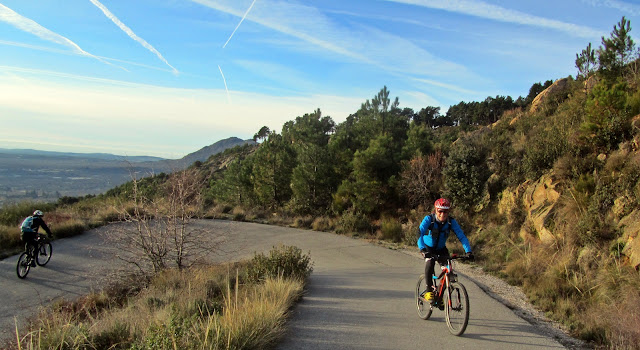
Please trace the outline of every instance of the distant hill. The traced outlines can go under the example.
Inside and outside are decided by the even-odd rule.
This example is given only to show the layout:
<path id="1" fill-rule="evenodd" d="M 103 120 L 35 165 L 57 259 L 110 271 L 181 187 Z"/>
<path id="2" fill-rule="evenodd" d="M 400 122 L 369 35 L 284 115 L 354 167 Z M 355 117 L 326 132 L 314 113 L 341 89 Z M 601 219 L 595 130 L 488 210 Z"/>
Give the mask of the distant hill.
<path id="1" fill-rule="evenodd" d="M 224 150 L 248 143 L 256 143 L 252 140 L 245 140 L 235 137 L 231 137 L 220 141 L 219 141 L 211 145 L 206 146 L 195 152 L 189 154 L 180 159 L 174 160 L 164 160 L 162 163 L 168 164 L 171 169 L 182 169 L 189 166 L 197 161 L 204 162 L 211 156 L 224 151 Z"/>
<path id="2" fill-rule="evenodd" d="M 77 158 L 94 159 L 120 161 L 125 160 L 136 163 L 141 162 L 149 162 L 166 160 L 164 158 L 149 156 L 126 156 L 103 153 L 83 153 L 61 152 L 47 151 L 28 149 L 10 149 L 0 148 L 0 153 L 18 155 L 40 156 L 51 157 L 68 157 Z"/>
<path id="3" fill-rule="evenodd" d="M 75 197 L 101 193 L 131 180 L 131 174 L 135 173 L 137 177 L 143 177 L 156 173 L 164 172 L 168 173 L 186 168 L 197 161 L 203 162 L 213 155 L 232 147 L 255 142 L 232 137 L 207 146 L 180 159 L 166 159 L 148 156 L 128 156 L 100 153 L 85 153 L 53 152 L 28 149 L 0 149 L 0 206 L 5 203 L 22 201 L 27 199 L 41 201 L 54 201 L 61 196 L 70 196 Z"/>

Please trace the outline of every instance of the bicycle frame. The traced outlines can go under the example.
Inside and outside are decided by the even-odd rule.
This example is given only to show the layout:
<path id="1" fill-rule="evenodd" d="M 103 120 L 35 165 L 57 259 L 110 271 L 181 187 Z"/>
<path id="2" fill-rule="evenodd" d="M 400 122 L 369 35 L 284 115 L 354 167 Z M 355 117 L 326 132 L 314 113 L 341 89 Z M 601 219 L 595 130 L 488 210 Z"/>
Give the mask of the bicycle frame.
<path id="1" fill-rule="evenodd" d="M 442 266 L 442 270 L 440 274 L 437 278 L 433 275 L 434 282 L 438 282 L 437 292 L 436 297 L 437 295 L 438 300 L 442 300 L 445 291 L 449 290 L 450 279 L 449 276 L 452 272 L 452 262 L 449 258 L 446 265 Z"/>
<path id="2" fill-rule="evenodd" d="M 435 301 L 434 305 L 437 306 L 442 302 L 445 292 L 450 292 L 450 288 L 451 283 L 456 282 L 456 276 L 457 276 L 454 272 L 453 264 L 453 260 L 462 259 L 466 259 L 466 256 L 460 256 L 456 254 L 453 254 L 449 256 L 432 255 L 431 258 L 438 262 L 442 261 L 446 259 L 446 264 L 441 265 L 441 272 L 438 277 L 434 276 L 430 276 L 433 278 L 434 286 L 436 286 L 435 297 L 434 299 Z M 449 297 L 448 300 L 452 300 Z"/>
<path id="3" fill-rule="evenodd" d="M 450 256 L 428 256 L 439 263 L 446 260 L 446 263 L 441 264 L 441 271 L 438 277 L 421 275 L 418 280 L 416 287 L 416 304 L 418 311 L 418 316 L 425 320 L 429 319 L 434 308 L 437 308 L 445 311 L 445 318 L 450 332 L 457 336 L 461 335 L 465 331 L 469 318 L 469 301 L 467 292 L 463 284 L 457 281 L 457 276 L 454 271 L 453 264 L 453 260 L 460 259 L 466 259 L 466 257 L 454 254 Z M 431 301 L 424 298 L 425 288 L 426 278 L 432 278 L 435 288 L 434 297 Z"/>

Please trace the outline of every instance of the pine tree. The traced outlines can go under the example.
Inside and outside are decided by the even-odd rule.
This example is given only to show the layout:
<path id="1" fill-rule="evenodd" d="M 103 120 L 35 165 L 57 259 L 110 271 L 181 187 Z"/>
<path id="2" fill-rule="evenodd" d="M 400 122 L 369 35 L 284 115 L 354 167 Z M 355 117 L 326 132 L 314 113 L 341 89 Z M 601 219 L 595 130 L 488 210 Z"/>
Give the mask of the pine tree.
<path id="1" fill-rule="evenodd" d="M 590 42 L 586 49 L 582 50 L 580 55 L 576 54 L 575 64 L 578 69 L 578 77 L 588 78 L 592 74 L 596 67 L 596 62 L 595 51 L 592 47 Z"/>
<path id="2" fill-rule="evenodd" d="M 602 46 L 598 51 L 598 60 L 600 68 L 600 72 L 608 79 L 612 81 L 618 78 L 624 76 L 624 67 L 634 59 L 637 55 L 635 52 L 635 44 L 629 33 L 631 31 L 630 22 L 623 16 L 621 20 L 613 29 L 610 38 L 606 39 L 602 36 Z"/>

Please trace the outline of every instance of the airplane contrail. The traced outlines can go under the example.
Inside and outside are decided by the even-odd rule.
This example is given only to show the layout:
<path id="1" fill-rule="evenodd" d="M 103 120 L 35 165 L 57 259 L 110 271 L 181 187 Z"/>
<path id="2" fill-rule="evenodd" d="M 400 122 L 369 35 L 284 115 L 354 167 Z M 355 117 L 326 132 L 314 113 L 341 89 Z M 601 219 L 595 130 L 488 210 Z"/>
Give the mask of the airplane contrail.
<path id="1" fill-rule="evenodd" d="M 37 36 L 44 40 L 48 41 L 69 47 L 75 52 L 81 55 L 96 59 L 103 63 L 126 70 L 125 68 L 115 65 L 100 58 L 85 51 L 75 43 L 69 39 L 46 28 L 36 22 L 17 13 L 4 5 L 0 4 L 0 20 L 10 24 L 19 29 Z"/>
<path id="2" fill-rule="evenodd" d="M 252 8 L 256 1 L 257 0 L 253 0 L 252 4 L 250 6 L 245 13 L 236 27 L 226 42 L 223 46 L 223 50 L 224 49 L 235 33 L 236 31 L 244 20 Z"/>
<path id="3" fill-rule="evenodd" d="M 143 39 L 138 36 L 128 27 L 122 22 L 101 3 L 97 0 L 90 0 L 93 4 L 101 10 L 107 18 L 111 19 L 120 29 L 126 33 L 129 37 L 138 42 L 144 47 L 153 53 L 161 60 L 173 70 L 173 73 L 177 75 L 180 72 L 170 64 L 168 62 L 155 48 Z"/>
<path id="4" fill-rule="evenodd" d="M 221 68 L 219 64 L 218 66 L 219 70 L 223 79 L 224 84 L 228 99 L 228 102 L 231 103 L 231 101 L 228 88 L 227 85 L 226 80 L 223 73 Z"/>

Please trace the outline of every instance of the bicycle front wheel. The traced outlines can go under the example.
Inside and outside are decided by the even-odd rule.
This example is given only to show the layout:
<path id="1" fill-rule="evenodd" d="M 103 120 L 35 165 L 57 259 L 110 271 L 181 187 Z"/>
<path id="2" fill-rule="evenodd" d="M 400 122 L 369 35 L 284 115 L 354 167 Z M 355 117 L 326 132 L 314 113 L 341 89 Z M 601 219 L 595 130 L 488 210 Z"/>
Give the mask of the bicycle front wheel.
<path id="1" fill-rule="evenodd" d="M 49 261 L 51 257 L 52 251 L 52 246 L 50 242 L 46 242 L 39 245 L 39 247 L 38 251 L 36 255 L 36 263 L 40 266 L 45 266 Z"/>
<path id="2" fill-rule="evenodd" d="M 463 334 L 468 324 L 469 318 L 469 298 L 466 289 L 462 283 L 455 282 L 450 284 L 448 291 L 445 292 L 444 298 L 446 322 L 450 332 L 454 335 L 458 336 Z"/>
<path id="3" fill-rule="evenodd" d="M 423 296 L 427 289 L 427 284 L 423 273 L 419 278 L 416 285 L 415 294 L 416 305 L 418 314 L 419 317 L 425 320 L 429 319 L 432 313 L 433 309 L 431 303 L 425 300 Z"/>
<path id="4" fill-rule="evenodd" d="M 17 264 L 17 274 L 20 279 L 24 279 L 27 275 L 30 269 L 30 257 L 28 253 L 24 252 L 19 256 L 19 258 Z"/>

